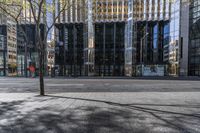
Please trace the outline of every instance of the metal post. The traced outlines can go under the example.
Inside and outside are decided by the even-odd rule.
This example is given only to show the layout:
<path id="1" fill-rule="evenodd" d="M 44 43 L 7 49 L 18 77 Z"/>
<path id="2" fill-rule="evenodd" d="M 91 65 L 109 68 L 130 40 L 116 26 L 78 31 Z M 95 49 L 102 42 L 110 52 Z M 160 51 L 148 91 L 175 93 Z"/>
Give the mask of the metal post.
<path id="1" fill-rule="evenodd" d="M 73 60 L 74 71 L 74 75 L 76 78 L 76 65 L 77 63 L 76 64 L 77 58 L 76 50 L 77 44 L 76 38 L 77 39 L 76 33 L 77 35 L 75 24 L 73 26 L 73 58 L 74 62 Z"/>
<path id="2" fill-rule="evenodd" d="M 142 64 L 143 60 L 143 38 L 141 38 L 140 43 L 140 64 Z"/>
<path id="3" fill-rule="evenodd" d="M 22 59 L 22 55 L 21 57 L 21 76 L 24 76 L 22 75 L 23 73 L 23 66 Z"/>
<path id="4" fill-rule="evenodd" d="M 105 41 L 106 35 L 105 37 L 106 31 L 106 26 L 104 22 L 103 27 L 103 63 L 104 67 L 102 68 L 104 68 L 103 73 L 103 77 L 105 73 L 105 53 L 106 55 L 105 48 L 105 43 L 106 39 Z"/>
<path id="5" fill-rule="evenodd" d="M 116 23 L 114 23 L 114 65 L 113 69 L 114 71 L 114 75 L 112 76 L 115 76 L 115 71 L 116 65 L 116 61 L 115 57 L 116 53 Z"/>
<path id="6" fill-rule="evenodd" d="M 65 35 L 66 37 L 65 32 L 65 25 L 62 26 L 64 27 L 63 30 L 64 34 L 63 35 L 63 42 L 64 54 L 63 52 L 64 56 L 63 59 L 64 57 L 63 61 L 64 59 L 64 66 L 63 67 L 64 71 L 63 76 L 66 76 L 66 50 L 65 46 L 66 48 L 65 43 L 66 43 L 65 40 Z"/>
<path id="7" fill-rule="evenodd" d="M 143 48 L 143 62 L 147 62 L 147 47 L 148 37 L 147 39 L 148 32 L 147 34 L 148 30 L 147 32 L 148 28 L 148 24 L 146 21 L 145 29 L 145 33 L 143 46 L 144 50 Z"/>

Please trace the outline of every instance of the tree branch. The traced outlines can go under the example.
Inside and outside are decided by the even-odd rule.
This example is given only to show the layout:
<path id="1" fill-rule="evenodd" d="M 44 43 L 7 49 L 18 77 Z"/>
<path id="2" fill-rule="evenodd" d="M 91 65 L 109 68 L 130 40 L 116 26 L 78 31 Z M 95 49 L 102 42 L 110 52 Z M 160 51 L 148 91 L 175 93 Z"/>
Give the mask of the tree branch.
<path id="1" fill-rule="evenodd" d="M 31 10 L 33 17 L 35 22 L 37 23 L 36 15 L 34 9 L 33 5 L 32 0 L 28 0 Z"/>
<path id="2" fill-rule="evenodd" d="M 38 17 L 37 15 L 38 18 L 37 19 L 40 23 L 42 9 L 44 2 L 44 0 L 41 0 L 40 5 L 39 3 L 38 13 Z"/>
<path id="3" fill-rule="evenodd" d="M 59 11 L 57 15 L 54 19 L 51 25 L 49 27 L 48 24 L 46 24 L 47 28 L 47 35 L 49 32 L 55 24 L 57 20 L 60 16 L 63 11 L 66 10 L 67 2 L 66 2 L 62 9 Z M 72 5 L 72 4 L 68 6 L 67 9 L 69 9 Z"/>
<path id="4" fill-rule="evenodd" d="M 26 33 L 23 28 L 19 25 L 19 20 L 20 22 L 19 18 L 20 20 L 20 16 L 23 10 L 23 6 L 19 5 L 21 4 L 11 3 L 11 4 L 0 2 L 0 9 L 4 12 L 9 16 L 14 19 L 18 27 L 16 27 L 22 29 L 20 30 L 23 34 L 26 42 L 28 41 Z M 8 8 L 11 8 L 12 9 L 16 7 L 19 7 L 20 8 L 18 12 L 17 10 L 17 15 L 15 16 L 14 14 L 16 14 L 16 12 L 13 12 L 13 15 L 11 12 L 9 12 Z"/>

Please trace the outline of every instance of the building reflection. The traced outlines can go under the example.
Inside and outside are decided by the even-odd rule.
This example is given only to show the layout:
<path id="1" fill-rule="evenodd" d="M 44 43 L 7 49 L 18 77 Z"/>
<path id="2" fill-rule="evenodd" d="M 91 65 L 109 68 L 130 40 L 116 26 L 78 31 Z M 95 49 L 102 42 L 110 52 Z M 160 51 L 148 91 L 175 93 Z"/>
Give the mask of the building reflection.
<path id="1" fill-rule="evenodd" d="M 200 1 L 198 0 L 193 0 L 191 4 L 190 5 L 190 33 L 189 50 L 189 74 L 193 76 L 200 76 Z"/>

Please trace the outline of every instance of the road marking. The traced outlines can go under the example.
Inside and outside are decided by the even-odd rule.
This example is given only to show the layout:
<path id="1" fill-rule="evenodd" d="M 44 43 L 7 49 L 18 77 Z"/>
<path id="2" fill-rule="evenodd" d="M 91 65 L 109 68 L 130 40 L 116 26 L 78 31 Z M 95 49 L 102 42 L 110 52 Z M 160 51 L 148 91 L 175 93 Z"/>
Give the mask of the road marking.
<path id="1" fill-rule="evenodd" d="M 11 85 L 16 85 L 21 84 L 19 85 L 30 84 L 38 84 L 36 83 L 23 82 L 12 82 L 14 83 L 9 82 L 5 83 L 7 82 L 0 82 L 0 84 L 4 85 L 2 84 Z"/>
<path id="2" fill-rule="evenodd" d="M 46 86 L 52 87 L 61 86 L 84 86 L 84 84 L 46 84 Z"/>

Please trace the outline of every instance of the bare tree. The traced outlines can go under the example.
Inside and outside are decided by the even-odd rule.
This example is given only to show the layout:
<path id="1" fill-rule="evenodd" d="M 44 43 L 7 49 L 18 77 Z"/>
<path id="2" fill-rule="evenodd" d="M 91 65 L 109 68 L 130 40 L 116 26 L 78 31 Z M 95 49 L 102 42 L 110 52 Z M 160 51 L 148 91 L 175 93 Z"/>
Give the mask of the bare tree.
<path id="1" fill-rule="evenodd" d="M 25 3 L 27 4 L 21 3 L 21 0 L 0 0 L 0 9 L 4 12 L 10 17 L 13 18 L 18 26 L 19 27 L 21 20 L 20 16 L 21 16 L 23 10 L 27 10 L 29 8 L 31 11 L 31 17 L 32 17 L 34 21 L 36 38 L 35 37 L 38 54 L 39 62 L 39 71 L 40 91 L 40 95 L 45 95 L 44 84 L 44 73 L 45 67 L 46 49 L 48 36 L 51 31 L 51 30 L 55 25 L 58 19 L 64 11 L 70 9 L 70 7 L 74 4 L 69 4 L 71 0 L 54 0 L 49 2 L 48 0 L 24 0 L 28 2 Z M 60 10 L 56 10 L 55 7 L 55 3 L 58 2 L 62 4 L 62 8 Z M 53 20 L 48 22 L 47 17 L 48 15 L 52 16 Z M 27 34 L 23 29 L 22 31 L 27 41 Z M 12 9 L 18 9 L 18 11 L 13 12 Z"/>
<path id="2" fill-rule="evenodd" d="M 36 40 L 38 48 L 39 60 L 39 71 L 40 89 L 40 95 L 45 95 L 44 86 L 44 71 L 46 68 L 44 67 L 46 55 L 46 49 L 48 36 L 51 30 L 55 25 L 57 21 L 60 16 L 64 11 L 69 9 L 72 5 L 73 4 L 69 4 L 71 0 L 59 1 L 61 5 L 62 3 L 62 7 L 60 10 L 56 10 L 55 7 L 55 0 L 48 2 L 45 0 L 39 0 L 41 1 L 35 0 L 28 0 L 32 13 L 34 20 L 36 28 Z M 48 14 L 52 14 L 53 21 L 48 21 L 47 18 Z M 44 25 L 44 30 L 42 31 L 41 32 L 40 25 Z M 42 35 L 43 33 L 43 37 L 42 39 Z M 42 19 L 43 17 L 43 21 Z"/>

